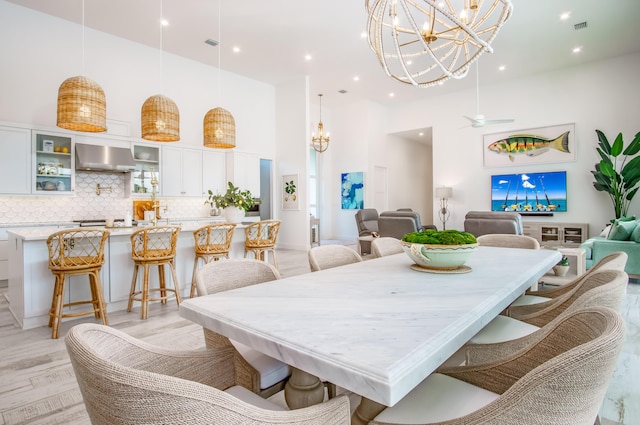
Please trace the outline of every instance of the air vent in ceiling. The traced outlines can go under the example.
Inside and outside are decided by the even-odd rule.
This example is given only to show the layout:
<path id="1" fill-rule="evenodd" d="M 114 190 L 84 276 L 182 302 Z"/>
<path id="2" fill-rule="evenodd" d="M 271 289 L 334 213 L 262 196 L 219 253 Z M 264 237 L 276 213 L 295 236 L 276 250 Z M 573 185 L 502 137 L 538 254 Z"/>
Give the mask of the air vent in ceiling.
<path id="1" fill-rule="evenodd" d="M 578 30 L 583 29 L 587 27 L 587 22 L 585 21 L 574 25 L 574 30 Z"/>
<path id="2" fill-rule="evenodd" d="M 215 47 L 216 46 L 220 43 L 216 40 L 212 39 L 207 39 L 205 42 L 205 43 Z"/>
<path id="3" fill-rule="evenodd" d="M 347 90 L 342 89 L 338 91 L 338 92 L 342 94 L 346 94 L 347 92 Z"/>

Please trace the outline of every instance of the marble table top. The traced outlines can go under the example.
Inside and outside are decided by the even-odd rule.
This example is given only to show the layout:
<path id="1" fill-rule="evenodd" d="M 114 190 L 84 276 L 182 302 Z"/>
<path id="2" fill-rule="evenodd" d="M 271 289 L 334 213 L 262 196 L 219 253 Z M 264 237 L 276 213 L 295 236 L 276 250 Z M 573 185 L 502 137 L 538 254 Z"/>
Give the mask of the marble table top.
<path id="1" fill-rule="evenodd" d="M 404 254 L 398 254 L 183 301 L 179 308 L 181 316 L 339 386 L 387 406 L 395 404 L 561 259 L 558 251 L 480 247 L 466 264 L 473 270 L 465 274 L 434 274 L 411 270 L 412 261 Z"/>

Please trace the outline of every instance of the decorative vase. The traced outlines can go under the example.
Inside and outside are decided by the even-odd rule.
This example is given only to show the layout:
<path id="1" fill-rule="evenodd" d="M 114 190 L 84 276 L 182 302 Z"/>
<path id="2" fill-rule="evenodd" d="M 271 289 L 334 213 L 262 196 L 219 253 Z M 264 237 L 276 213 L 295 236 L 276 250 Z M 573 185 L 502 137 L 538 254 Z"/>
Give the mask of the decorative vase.
<path id="1" fill-rule="evenodd" d="M 232 223 L 236 223 L 234 224 L 240 223 L 245 216 L 245 210 L 234 206 L 229 206 L 224 209 L 224 215 L 227 222 Z"/>
<path id="2" fill-rule="evenodd" d="M 557 276 L 562 277 L 566 276 L 567 273 L 570 267 L 570 266 L 557 265 L 553 267 L 554 274 Z"/>

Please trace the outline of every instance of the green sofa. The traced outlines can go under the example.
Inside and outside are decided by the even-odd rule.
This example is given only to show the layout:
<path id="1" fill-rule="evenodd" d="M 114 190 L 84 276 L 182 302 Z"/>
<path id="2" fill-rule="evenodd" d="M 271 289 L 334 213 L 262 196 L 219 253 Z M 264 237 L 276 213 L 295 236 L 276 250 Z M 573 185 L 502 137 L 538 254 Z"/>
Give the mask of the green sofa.
<path id="1" fill-rule="evenodd" d="M 601 236 L 597 236 L 589 239 L 580 245 L 586 252 L 586 265 L 587 269 L 607 255 L 614 252 L 622 251 L 628 253 L 628 258 L 625 270 L 629 275 L 633 275 L 640 276 L 640 243 L 630 240 L 621 241 L 617 240 L 611 240 Z"/>

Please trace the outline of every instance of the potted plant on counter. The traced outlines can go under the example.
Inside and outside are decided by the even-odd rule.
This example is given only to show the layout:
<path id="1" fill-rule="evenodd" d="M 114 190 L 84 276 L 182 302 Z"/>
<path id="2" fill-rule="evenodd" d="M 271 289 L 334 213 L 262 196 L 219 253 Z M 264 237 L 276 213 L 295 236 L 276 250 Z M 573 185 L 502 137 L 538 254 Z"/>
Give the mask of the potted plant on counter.
<path id="1" fill-rule="evenodd" d="M 473 234 L 454 230 L 444 230 L 440 231 L 428 229 L 424 231 L 409 233 L 404 235 L 401 242 L 404 250 L 411 259 L 416 262 L 416 265 L 412 266 L 413 270 L 443 272 L 456 272 L 461 273 L 470 271 L 469 267 L 464 268 L 463 265 L 475 251 L 478 245 L 477 240 Z"/>
<path id="2" fill-rule="evenodd" d="M 249 190 L 242 190 L 238 187 L 234 186 L 232 182 L 228 182 L 226 193 L 213 195 L 211 190 L 208 191 L 209 197 L 205 202 L 215 206 L 217 208 L 223 208 L 225 219 L 231 223 L 240 223 L 244 217 L 247 210 L 254 205 L 254 198 Z"/>

